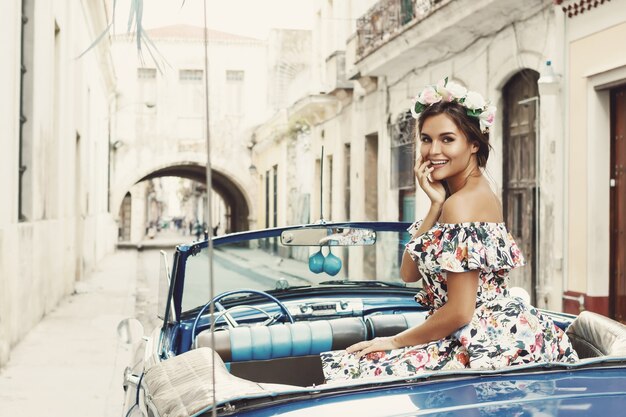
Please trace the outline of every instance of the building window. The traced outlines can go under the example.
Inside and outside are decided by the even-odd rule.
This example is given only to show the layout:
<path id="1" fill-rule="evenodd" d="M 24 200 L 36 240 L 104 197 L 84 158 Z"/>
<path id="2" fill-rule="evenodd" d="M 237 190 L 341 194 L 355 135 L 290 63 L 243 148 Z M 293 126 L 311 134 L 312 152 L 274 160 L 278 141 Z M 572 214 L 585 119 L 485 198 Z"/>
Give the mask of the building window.
<path id="1" fill-rule="evenodd" d="M 415 120 L 409 111 L 398 116 L 396 123 L 390 126 L 391 130 L 391 189 L 406 189 L 415 187 L 415 176 L 414 172 L 415 156 Z"/>
<path id="2" fill-rule="evenodd" d="M 328 221 L 333 219 L 332 213 L 333 201 L 332 202 L 333 196 L 333 156 L 329 155 L 327 158 L 327 170 L 326 174 L 327 180 L 325 181 L 327 185 L 327 193 L 325 213 Z"/>
<path id="3" fill-rule="evenodd" d="M 264 180 L 265 188 L 265 227 L 268 228 L 270 227 L 270 172 L 271 171 L 267 170 L 264 175 L 265 175 L 265 182 Z M 266 238 L 261 241 L 261 245 L 262 249 L 269 251 L 270 247 L 271 238 Z"/>
<path id="4" fill-rule="evenodd" d="M 273 226 L 276 227 L 277 225 L 277 200 L 278 196 L 277 187 L 278 174 L 277 176 L 278 168 L 276 164 L 272 169 L 273 187 L 273 208 L 272 206 L 273 211 L 272 216 L 273 222 Z"/>
<path id="5" fill-rule="evenodd" d="M 177 133 L 180 138 L 195 139 L 199 139 L 203 137 L 204 130 L 203 120 L 205 108 L 205 94 L 202 81 L 204 74 L 203 70 L 193 69 L 181 69 L 179 72 L 179 84 L 177 93 L 179 98 L 178 107 L 177 105 L 178 114 Z"/>
<path id="6" fill-rule="evenodd" d="M 345 144 L 344 149 L 344 188 L 345 186 L 344 195 L 344 206 L 345 214 L 344 218 L 347 220 L 351 220 L 351 208 L 350 204 L 351 194 L 351 155 L 350 156 L 351 148 L 351 144 Z"/>
<path id="7" fill-rule="evenodd" d="M 137 86 L 137 100 L 146 104 L 143 106 L 136 106 L 137 111 L 150 114 L 151 113 L 156 113 L 157 90 L 156 73 L 156 68 L 137 68 L 137 77 L 138 81 Z"/>
<path id="8" fill-rule="evenodd" d="M 18 188 L 18 222 L 33 220 L 33 184 L 34 178 L 33 159 L 33 125 L 32 120 L 34 101 L 34 60 L 35 14 L 34 1 L 22 0 L 21 37 L 21 66 L 19 123 Z"/>
<path id="9" fill-rule="evenodd" d="M 278 212 L 277 208 L 278 198 L 277 188 L 278 172 L 278 166 L 276 165 L 272 167 L 273 185 L 273 226 L 277 228 L 277 216 Z M 278 243 L 277 238 L 273 237 L 273 252 L 277 254 L 278 248 Z"/>
<path id="10" fill-rule="evenodd" d="M 270 227 L 270 223 L 269 219 L 270 213 L 270 171 L 266 171 L 265 176 L 265 227 L 268 228 Z"/>
<path id="11" fill-rule="evenodd" d="M 155 79 L 156 77 L 156 69 L 154 68 L 138 68 L 137 71 L 137 78 L 140 79 Z"/>
<path id="12" fill-rule="evenodd" d="M 203 70 L 191 69 L 181 69 L 179 72 L 179 81 L 194 82 L 201 82 L 203 79 Z"/>
<path id="13" fill-rule="evenodd" d="M 244 79 L 244 71 L 236 70 L 227 70 L 226 73 L 226 78 L 227 82 L 242 82 Z"/>
<path id="14" fill-rule="evenodd" d="M 227 70 L 226 73 L 225 110 L 227 115 L 241 115 L 243 112 L 243 97 L 244 75 L 244 71 L 236 70 Z"/>

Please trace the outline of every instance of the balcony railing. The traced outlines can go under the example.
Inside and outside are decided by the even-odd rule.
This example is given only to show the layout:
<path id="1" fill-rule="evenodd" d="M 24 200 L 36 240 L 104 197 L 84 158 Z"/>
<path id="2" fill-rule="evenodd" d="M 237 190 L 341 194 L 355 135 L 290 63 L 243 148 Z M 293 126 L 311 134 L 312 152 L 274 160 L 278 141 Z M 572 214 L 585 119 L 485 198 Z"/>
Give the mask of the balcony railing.
<path id="1" fill-rule="evenodd" d="M 357 52 L 357 60 L 361 59 L 411 26 L 426 18 L 443 5 L 448 3 L 453 0 L 380 0 L 363 16 L 357 20 L 357 35 L 358 39 Z"/>

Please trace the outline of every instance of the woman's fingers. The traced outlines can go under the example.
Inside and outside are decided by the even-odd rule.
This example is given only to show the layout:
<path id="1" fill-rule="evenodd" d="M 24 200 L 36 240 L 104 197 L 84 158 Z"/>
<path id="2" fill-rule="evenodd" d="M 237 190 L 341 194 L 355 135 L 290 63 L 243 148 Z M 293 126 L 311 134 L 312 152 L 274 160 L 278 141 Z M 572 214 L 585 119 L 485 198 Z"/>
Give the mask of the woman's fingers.
<path id="1" fill-rule="evenodd" d="M 361 350 L 370 345 L 371 341 L 363 341 L 352 345 L 345 349 L 349 353 L 353 353 Z"/>
<path id="2" fill-rule="evenodd" d="M 358 351 L 357 357 L 360 358 L 361 358 L 369 353 L 373 352 L 376 350 L 371 346 L 364 349 L 359 352 Z"/>
<path id="3" fill-rule="evenodd" d="M 416 173 L 421 187 L 423 189 L 426 191 L 425 188 L 429 186 L 431 182 L 430 175 L 433 170 L 433 168 L 429 166 L 430 162 L 431 161 L 427 161 L 425 166 L 422 167 L 419 171 L 419 173 Z"/>
<path id="4" fill-rule="evenodd" d="M 428 167 L 426 171 L 426 178 L 431 184 L 433 181 L 430 175 L 434 170 L 434 167 Z"/>
<path id="5" fill-rule="evenodd" d="M 428 169 L 431 162 L 427 160 L 423 162 L 422 162 L 417 165 L 416 166 L 415 173 L 419 178 L 423 178 L 427 174 L 426 170 Z"/>
<path id="6" fill-rule="evenodd" d="M 375 352 L 381 350 L 380 344 L 385 340 L 380 338 L 376 338 L 371 340 L 359 342 L 345 349 L 347 353 L 353 353 L 359 358 L 360 358 L 369 353 Z"/>

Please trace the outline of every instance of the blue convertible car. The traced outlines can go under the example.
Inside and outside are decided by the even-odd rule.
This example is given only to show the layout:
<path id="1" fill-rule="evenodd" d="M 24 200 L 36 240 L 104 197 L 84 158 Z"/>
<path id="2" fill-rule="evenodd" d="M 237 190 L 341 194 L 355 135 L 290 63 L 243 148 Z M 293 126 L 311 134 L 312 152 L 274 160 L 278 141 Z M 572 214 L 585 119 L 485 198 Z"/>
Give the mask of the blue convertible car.
<path id="1" fill-rule="evenodd" d="M 127 368 L 124 378 L 126 416 L 332 416 L 621 416 L 626 408 L 626 326 L 588 311 L 575 316 L 545 311 L 569 336 L 581 360 L 574 364 L 539 363 L 494 370 L 457 370 L 422 372 L 407 379 L 390 376 L 325 383 L 319 352 L 342 349 L 359 341 L 393 334 L 424 321 L 427 309 L 413 300 L 419 285 L 402 283 L 399 269 L 408 223 L 330 223 L 238 233 L 214 238 L 210 247 L 207 241 L 178 246 L 171 262 L 162 261 L 159 307 L 160 325 L 149 335 L 136 364 Z"/>

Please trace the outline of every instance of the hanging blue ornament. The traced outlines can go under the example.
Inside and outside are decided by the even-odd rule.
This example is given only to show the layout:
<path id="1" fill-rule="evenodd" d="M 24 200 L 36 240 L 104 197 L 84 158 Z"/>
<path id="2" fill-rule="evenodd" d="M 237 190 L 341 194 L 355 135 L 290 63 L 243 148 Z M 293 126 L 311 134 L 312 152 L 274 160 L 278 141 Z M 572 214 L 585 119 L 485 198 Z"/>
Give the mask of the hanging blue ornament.
<path id="1" fill-rule="evenodd" d="M 322 272 L 324 269 L 325 258 L 321 251 L 321 247 L 320 246 L 320 250 L 314 254 L 309 257 L 309 261 L 308 262 L 310 271 L 317 274 Z"/>
<path id="2" fill-rule="evenodd" d="M 341 270 L 342 266 L 342 262 L 340 258 L 334 255 L 329 246 L 329 252 L 324 261 L 323 266 L 323 270 L 329 275 L 334 276 Z"/>

